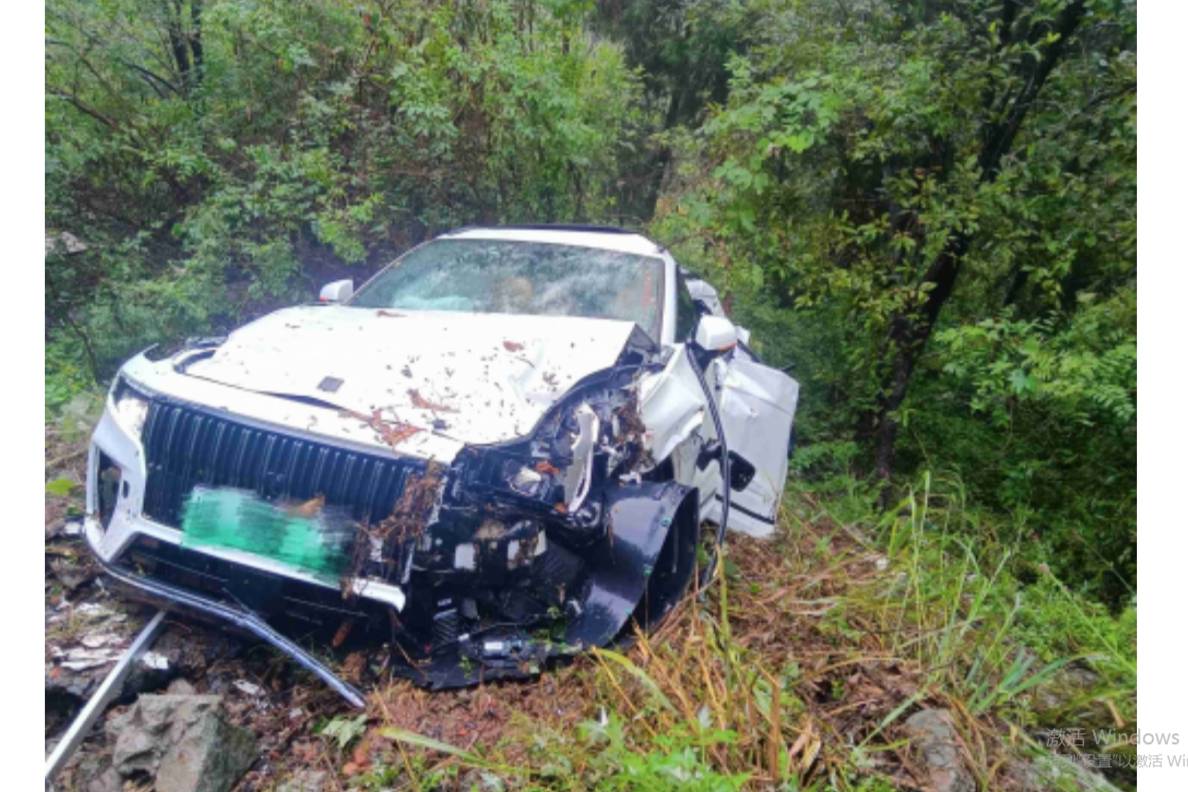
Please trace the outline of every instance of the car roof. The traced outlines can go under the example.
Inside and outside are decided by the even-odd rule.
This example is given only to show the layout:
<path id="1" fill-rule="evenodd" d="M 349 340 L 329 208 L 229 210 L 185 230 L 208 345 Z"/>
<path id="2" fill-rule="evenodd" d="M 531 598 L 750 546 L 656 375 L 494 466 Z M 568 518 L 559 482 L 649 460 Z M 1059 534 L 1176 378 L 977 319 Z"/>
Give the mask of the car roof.
<path id="1" fill-rule="evenodd" d="M 535 242 L 549 244 L 561 244 L 602 249 L 653 257 L 660 257 L 664 250 L 661 246 L 640 234 L 623 229 L 599 226 L 551 225 L 517 225 L 513 226 L 490 226 L 461 228 L 439 235 L 438 239 L 484 239 Z"/>

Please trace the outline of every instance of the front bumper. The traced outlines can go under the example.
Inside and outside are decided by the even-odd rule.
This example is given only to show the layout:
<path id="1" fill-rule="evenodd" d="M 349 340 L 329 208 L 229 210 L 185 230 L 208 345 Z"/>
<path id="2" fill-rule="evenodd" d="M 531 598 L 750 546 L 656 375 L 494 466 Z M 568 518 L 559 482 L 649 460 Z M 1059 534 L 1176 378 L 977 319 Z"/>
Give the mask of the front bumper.
<path id="1" fill-rule="evenodd" d="M 118 582 L 132 590 L 134 594 L 171 610 L 178 609 L 234 626 L 253 635 L 285 653 L 301 666 L 317 676 L 353 706 L 362 709 L 366 705 L 361 692 L 335 675 L 327 666 L 270 626 L 253 612 L 226 604 L 104 562 L 99 560 L 105 572 Z"/>
<path id="2" fill-rule="evenodd" d="M 87 514 L 84 524 L 84 534 L 91 551 L 106 565 L 115 565 L 138 540 L 145 539 L 180 547 L 182 543 L 182 531 L 151 519 L 142 512 L 145 496 L 147 469 L 145 450 L 139 439 L 130 437 L 118 423 L 109 407 L 102 416 L 93 436 L 88 467 Z M 224 548 L 204 548 L 201 552 L 228 563 L 241 565 L 261 573 L 290 579 L 329 591 L 339 591 L 339 586 L 263 556 Z M 372 577 L 356 576 L 350 580 L 350 591 L 361 598 L 391 606 L 399 611 L 405 607 L 406 595 L 402 587 Z M 114 502 L 105 526 L 100 514 L 99 477 L 104 465 L 114 466 L 118 471 L 119 480 L 113 496 Z"/>

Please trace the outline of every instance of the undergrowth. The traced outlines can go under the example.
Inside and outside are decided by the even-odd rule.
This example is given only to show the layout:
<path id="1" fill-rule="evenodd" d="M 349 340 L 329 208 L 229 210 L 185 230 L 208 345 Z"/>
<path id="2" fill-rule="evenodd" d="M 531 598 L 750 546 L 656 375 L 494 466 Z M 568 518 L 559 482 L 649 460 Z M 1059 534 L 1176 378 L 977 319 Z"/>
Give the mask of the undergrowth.
<path id="1" fill-rule="evenodd" d="M 687 598 L 655 634 L 635 636 L 629 648 L 600 650 L 529 685 L 494 685 L 458 694 L 427 694 L 399 681 L 372 695 L 369 732 L 354 755 L 368 771 L 347 774 L 354 787 L 586 789 L 735 789 L 746 788 L 870 790 L 915 788 L 928 783 L 927 773 L 903 731 L 903 721 L 920 708 L 947 709 L 961 737 L 967 769 L 982 789 L 1016 787 L 1026 755 L 1042 749 L 1047 729 L 1135 728 L 1135 637 L 1133 607 L 1115 616 L 1079 597 L 1042 569 L 1026 584 L 1014 572 L 1018 547 L 980 541 L 981 517 L 966 508 L 957 482 L 923 477 L 896 508 L 876 519 L 861 482 L 835 480 L 827 487 L 791 486 L 776 539 L 766 542 L 731 536 L 725 562 L 708 590 Z M 1110 780 L 1132 786 L 1133 773 Z"/>

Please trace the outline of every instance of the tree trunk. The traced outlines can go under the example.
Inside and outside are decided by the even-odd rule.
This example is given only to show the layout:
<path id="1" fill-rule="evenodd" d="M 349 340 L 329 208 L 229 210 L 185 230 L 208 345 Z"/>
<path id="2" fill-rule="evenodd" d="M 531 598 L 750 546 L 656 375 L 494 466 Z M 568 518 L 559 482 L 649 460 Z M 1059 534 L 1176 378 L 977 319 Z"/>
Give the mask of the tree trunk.
<path id="1" fill-rule="evenodd" d="M 906 397 L 917 362 L 932 333 L 941 310 L 953 292 L 962 261 L 970 247 L 971 238 L 963 233 L 952 240 L 932 263 L 921 281 L 921 286 L 931 286 L 926 300 L 919 310 L 897 314 L 890 322 L 888 337 L 892 358 L 890 369 L 883 381 L 874 419 L 876 442 L 874 470 L 881 482 L 880 507 L 887 508 L 892 496 L 891 483 L 899 425 L 894 415 Z M 982 147 L 978 159 L 981 170 L 979 183 L 991 184 L 1000 173 L 1003 158 L 1010 150 L 1027 114 L 1035 102 L 1045 82 L 1064 54 L 1069 39 L 1084 16 L 1084 0 L 1076 0 L 1065 7 L 1052 25 L 1041 23 L 1030 27 L 1025 37 L 1033 43 L 1052 33 L 1058 34 L 1040 58 L 1024 61 L 1016 77 L 1019 90 L 1005 94 L 996 104 L 1000 109 L 981 129 Z"/>

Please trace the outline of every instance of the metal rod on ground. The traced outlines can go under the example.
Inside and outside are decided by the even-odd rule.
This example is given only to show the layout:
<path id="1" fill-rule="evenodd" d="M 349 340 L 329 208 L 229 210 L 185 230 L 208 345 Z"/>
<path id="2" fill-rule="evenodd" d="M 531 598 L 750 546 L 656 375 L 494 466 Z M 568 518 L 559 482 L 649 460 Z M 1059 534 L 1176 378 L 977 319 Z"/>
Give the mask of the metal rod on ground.
<path id="1" fill-rule="evenodd" d="M 44 781 L 48 783 L 74 752 L 88 734 L 95 721 L 111 701 L 121 694 L 124 682 L 134 662 L 152 643 L 159 631 L 166 614 L 165 610 L 159 610 L 137 636 L 84 706 L 46 760 Z"/>

